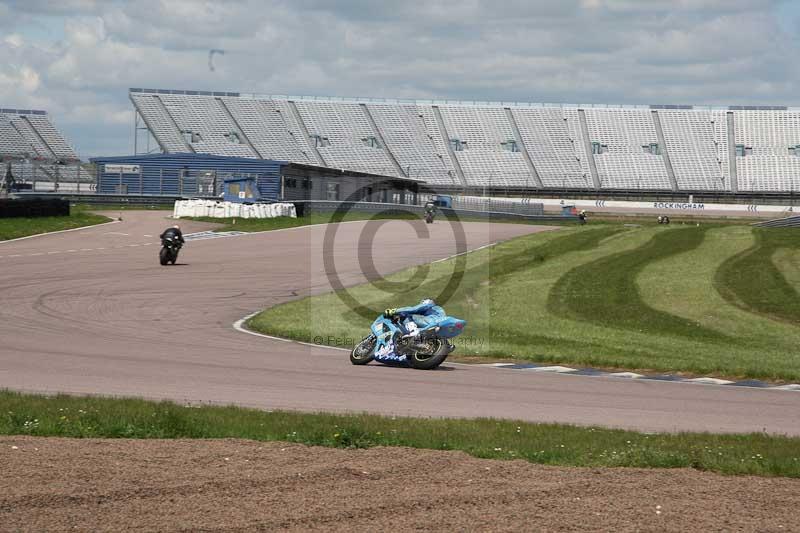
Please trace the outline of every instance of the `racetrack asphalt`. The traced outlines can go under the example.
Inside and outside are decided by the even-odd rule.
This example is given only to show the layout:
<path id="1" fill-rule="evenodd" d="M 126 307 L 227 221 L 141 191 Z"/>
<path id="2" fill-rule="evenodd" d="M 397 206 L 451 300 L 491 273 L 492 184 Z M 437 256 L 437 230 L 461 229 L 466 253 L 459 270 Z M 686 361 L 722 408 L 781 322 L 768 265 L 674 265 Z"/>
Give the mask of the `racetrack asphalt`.
<path id="1" fill-rule="evenodd" d="M 800 436 L 800 394 L 790 391 L 736 388 L 707 385 L 546 374 L 446 363 L 441 370 L 425 372 L 379 365 L 351 366 L 345 352 L 244 334 L 233 329 L 232 324 L 251 312 L 302 296 L 330 291 L 322 257 L 324 226 L 312 226 L 233 237 L 191 241 L 184 247 L 176 267 L 158 265 L 158 233 L 173 222 L 164 219 L 164 212 L 127 212 L 120 223 L 0 244 L 0 388 L 33 392 L 56 392 L 169 399 L 180 402 L 234 404 L 259 408 L 442 417 L 488 417 L 626 428 L 647 431 L 763 432 Z M 381 221 L 373 246 L 376 271 L 386 273 L 452 255 L 457 251 L 450 226 L 442 221 L 429 226 L 430 238 L 419 238 L 407 221 Z M 366 222 L 351 222 L 340 225 L 333 250 L 339 275 L 346 286 L 364 281 L 358 257 L 369 252 L 361 235 Z M 464 223 L 469 249 L 548 228 L 514 224 Z M 213 225 L 181 221 L 184 232 L 207 230 Z"/>

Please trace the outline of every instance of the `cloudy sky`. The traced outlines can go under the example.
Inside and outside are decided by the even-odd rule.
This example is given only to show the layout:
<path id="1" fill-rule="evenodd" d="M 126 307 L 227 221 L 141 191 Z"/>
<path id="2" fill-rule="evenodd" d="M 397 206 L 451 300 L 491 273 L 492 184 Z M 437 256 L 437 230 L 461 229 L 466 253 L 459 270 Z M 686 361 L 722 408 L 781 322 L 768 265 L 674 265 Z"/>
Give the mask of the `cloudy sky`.
<path id="1" fill-rule="evenodd" d="M 133 111 L 126 92 L 131 87 L 215 90 L 285 94 L 586 103 L 799 104 L 800 2 L 777 0 L 275 0 L 138 0 L 130 2 L 82 0 L 0 0 L 0 107 L 47 109 L 82 157 L 131 154 L 133 147 Z M 214 69 L 208 68 L 211 49 L 225 50 L 213 57 Z"/>

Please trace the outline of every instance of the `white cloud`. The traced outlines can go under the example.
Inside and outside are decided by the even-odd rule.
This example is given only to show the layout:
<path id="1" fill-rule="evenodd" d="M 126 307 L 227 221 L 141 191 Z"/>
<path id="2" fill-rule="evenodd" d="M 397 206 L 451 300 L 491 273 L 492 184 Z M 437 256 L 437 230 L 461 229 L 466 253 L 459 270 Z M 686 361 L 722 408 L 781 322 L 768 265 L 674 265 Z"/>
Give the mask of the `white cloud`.
<path id="1" fill-rule="evenodd" d="M 0 40 L 0 105 L 11 107 L 46 107 L 84 156 L 130 151 L 132 111 L 126 95 L 129 87 L 208 89 L 289 94 L 539 101 L 586 103 L 798 103 L 794 90 L 799 77 L 790 67 L 798 53 L 798 43 L 781 18 L 790 4 L 766 0 L 507 0 L 502 2 L 479 0 L 414 0 L 387 3 L 370 0 L 233 0 L 226 2 L 171 0 L 110 1 L 68 0 L 56 4 L 43 0 L 0 2 L 0 29 L 11 19 L 16 23 Z M 223 49 L 226 54 L 215 57 L 215 71 L 208 69 L 208 50 Z"/>

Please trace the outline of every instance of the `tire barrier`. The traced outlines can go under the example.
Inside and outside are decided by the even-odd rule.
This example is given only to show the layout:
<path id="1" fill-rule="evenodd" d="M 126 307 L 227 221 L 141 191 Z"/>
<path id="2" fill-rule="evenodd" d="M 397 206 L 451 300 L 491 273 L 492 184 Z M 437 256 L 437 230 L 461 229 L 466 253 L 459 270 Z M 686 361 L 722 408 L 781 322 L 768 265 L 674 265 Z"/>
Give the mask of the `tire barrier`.
<path id="1" fill-rule="evenodd" d="M 68 201 L 62 199 L 50 198 L 26 198 L 24 199 L 0 199 L 0 218 L 33 217 L 62 216 L 69 216 L 70 212 L 70 205 Z"/>
<path id="2" fill-rule="evenodd" d="M 293 203 L 262 203 L 248 204 L 208 200 L 180 200 L 175 202 L 173 212 L 173 218 L 192 217 L 233 218 L 272 218 L 284 216 L 296 218 L 297 214 Z"/>

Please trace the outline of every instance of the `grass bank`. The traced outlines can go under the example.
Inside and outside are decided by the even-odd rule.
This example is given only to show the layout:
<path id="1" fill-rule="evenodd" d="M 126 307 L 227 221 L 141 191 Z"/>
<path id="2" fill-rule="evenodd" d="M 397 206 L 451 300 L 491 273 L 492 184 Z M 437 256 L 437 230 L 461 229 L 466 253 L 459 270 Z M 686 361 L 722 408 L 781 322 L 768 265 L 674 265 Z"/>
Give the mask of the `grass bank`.
<path id="1" fill-rule="evenodd" d="M 89 226 L 110 221 L 107 217 L 89 212 L 86 207 L 72 206 L 70 216 L 34 217 L 6 218 L 0 218 L 0 241 L 12 239 L 50 232 Z"/>
<path id="2" fill-rule="evenodd" d="M 459 420 L 423 419 L 358 415 L 305 414 L 276 411 L 270 412 L 234 407 L 189 407 L 167 402 L 89 397 L 31 395 L 0 391 L 0 434 L 88 438 L 239 438 L 266 441 L 282 441 L 341 448 L 363 448 L 375 446 L 405 446 L 417 448 L 463 451 L 477 457 L 499 459 L 521 459 L 540 464 L 588 467 L 642 467 L 665 468 L 689 467 L 726 474 L 800 477 L 800 439 L 759 434 L 739 435 L 717 435 L 697 433 L 667 434 L 645 434 L 628 431 L 549 424 L 537 424 L 489 419 Z"/>
<path id="3" fill-rule="evenodd" d="M 448 302 L 443 302 L 450 314 L 469 320 L 465 334 L 457 338 L 458 355 L 660 372 L 677 372 L 734 379 L 753 378 L 781 381 L 800 381 L 800 368 L 796 356 L 796 346 L 800 345 L 800 327 L 736 304 L 723 297 L 717 272 L 731 259 L 755 244 L 752 227 L 734 224 L 626 226 L 618 223 L 566 226 L 559 230 L 522 237 L 469 254 L 462 281 Z M 353 312 L 335 293 L 290 302 L 267 310 L 249 320 L 248 327 L 258 331 L 305 341 L 317 339 L 359 339 L 366 334 L 370 321 Z M 440 292 L 454 274 L 455 260 L 431 264 L 421 285 L 412 268 L 388 277 L 386 281 L 349 288 L 348 293 L 363 306 L 376 310 L 410 304 Z M 782 248 L 775 265 L 794 292 L 800 285 L 800 250 Z M 723 284 L 745 284 L 749 281 L 724 278 Z M 384 289 L 394 283 L 391 294 Z"/>

